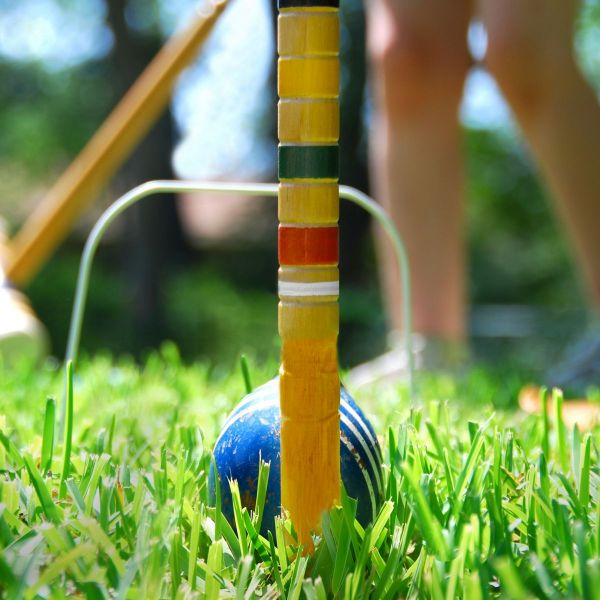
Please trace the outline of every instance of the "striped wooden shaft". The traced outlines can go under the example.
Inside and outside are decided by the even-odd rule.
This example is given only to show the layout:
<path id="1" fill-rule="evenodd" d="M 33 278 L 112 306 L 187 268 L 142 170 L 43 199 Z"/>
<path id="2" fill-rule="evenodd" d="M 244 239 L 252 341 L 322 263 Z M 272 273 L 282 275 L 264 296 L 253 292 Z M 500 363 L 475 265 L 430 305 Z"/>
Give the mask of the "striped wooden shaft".
<path id="1" fill-rule="evenodd" d="M 279 197 L 279 331 L 282 342 L 282 362 L 280 371 L 281 435 L 281 499 L 283 508 L 290 516 L 302 544 L 312 549 L 311 531 L 318 530 L 322 514 L 339 499 L 340 479 L 340 424 L 339 413 L 340 391 L 337 357 L 337 340 L 339 324 L 338 222 L 339 208 L 338 172 L 339 109 L 339 32 L 338 3 L 332 0 L 279 0 L 278 35 L 278 60 Z"/>

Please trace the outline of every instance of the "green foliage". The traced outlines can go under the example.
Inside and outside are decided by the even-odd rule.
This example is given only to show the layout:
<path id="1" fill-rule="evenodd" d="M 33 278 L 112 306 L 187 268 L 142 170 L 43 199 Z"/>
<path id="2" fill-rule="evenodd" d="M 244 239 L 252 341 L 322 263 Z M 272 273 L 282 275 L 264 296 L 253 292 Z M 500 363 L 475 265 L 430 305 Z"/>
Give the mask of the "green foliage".
<path id="1" fill-rule="evenodd" d="M 571 307 L 583 304 L 577 284 L 575 272 L 566 249 L 566 240 L 562 229 L 554 216 L 550 200 L 538 181 L 532 160 L 514 137 L 507 132 L 491 132 L 483 130 L 467 130 L 466 135 L 469 163 L 469 233 L 472 301 L 477 304 L 524 304 Z"/>
<path id="2" fill-rule="evenodd" d="M 233 366 L 240 350 L 261 358 L 262 362 L 275 355 L 274 345 L 277 334 L 277 298 L 274 291 L 251 286 L 226 271 L 216 272 L 221 263 L 213 258 L 183 272 L 170 273 L 165 279 L 162 291 L 165 311 L 161 339 L 175 339 L 185 359 L 209 359 L 215 364 Z M 134 305 L 122 272 L 114 268 L 114 253 L 103 249 L 99 254 L 92 274 L 89 296 L 83 326 L 83 351 L 96 352 L 109 348 L 120 354 L 125 353 L 139 357 L 149 352 L 143 334 L 133 315 Z M 78 259 L 75 255 L 64 252 L 49 263 L 26 291 L 39 318 L 48 328 L 55 355 L 62 356 L 65 350 L 77 275 Z M 248 271 L 250 263 L 240 257 Z M 264 332 L 261 336 L 256 336 L 256 331 Z M 277 266 L 273 256 L 273 270 Z"/>
<path id="3" fill-rule="evenodd" d="M 265 539 L 259 533 L 269 467 L 262 464 L 255 511 L 243 508 L 236 482 L 232 482 L 235 524 L 226 522 L 219 505 L 208 506 L 207 483 L 211 447 L 226 413 L 244 392 L 244 377 L 238 372 L 224 377 L 202 365 L 184 367 L 173 345 L 166 345 L 141 368 L 128 361 L 116 362 L 101 357 L 80 366 L 66 389 L 74 409 L 62 445 L 50 431 L 59 424 L 53 402 L 39 403 L 44 394 L 62 395 L 65 375 L 50 364 L 36 373 L 26 365 L 0 375 L 0 543 L 0 590 L 5 598 L 55 597 L 67 593 L 97 598 L 276 597 L 322 599 L 332 595 L 342 598 L 455 597 L 476 598 L 499 597 L 524 598 L 595 597 L 600 577 L 598 434 L 550 426 L 549 416 L 532 417 L 492 411 L 493 376 L 486 382 L 482 370 L 460 382 L 428 377 L 421 383 L 422 409 L 410 411 L 403 390 L 385 386 L 365 392 L 361 402 L 383 433 L 385 496 L 375 522 L 364 530 L 354 519 L 357 503 L 343 493 L 341 504 L 324 516 L 314 555 L 305 557 L 297 546 L 290 522 L 278 519 L 275 531 Z M 259 384 L 275 369 L 273 365 L 264 370 L 252 369 L 252 379 Z M 560 395 L 555 397 L 555 417 L 561 417 Z"/>

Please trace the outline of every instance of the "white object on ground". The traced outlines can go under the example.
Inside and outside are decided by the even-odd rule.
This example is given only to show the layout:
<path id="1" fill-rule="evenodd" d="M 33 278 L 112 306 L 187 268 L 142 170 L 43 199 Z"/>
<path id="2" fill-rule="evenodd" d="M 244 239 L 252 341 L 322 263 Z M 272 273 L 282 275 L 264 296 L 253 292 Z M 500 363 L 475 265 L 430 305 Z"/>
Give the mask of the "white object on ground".
<path id="1" fill-rule="evenodd" d="M 6 366 L 14 365 L 22 360 L 39 361 L 47 354 L 49 345 L 46 330 L 36 316 L 23 295 L 8 286 L 2 271 L 0 269 L 0 362 Z"/>

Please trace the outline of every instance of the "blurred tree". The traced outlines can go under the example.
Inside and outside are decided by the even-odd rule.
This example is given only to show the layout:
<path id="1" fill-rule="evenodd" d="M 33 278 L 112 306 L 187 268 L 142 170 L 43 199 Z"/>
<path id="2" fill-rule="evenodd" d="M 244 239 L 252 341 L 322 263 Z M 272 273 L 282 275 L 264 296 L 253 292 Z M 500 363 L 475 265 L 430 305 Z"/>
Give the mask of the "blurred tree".
<path id="1" fill-rule="evenodd" d="M 143 201 L 125 214 L 126 231 L 123 243 L 125 248 L 125 265 L 136 337 L 140 346 L 154 346 L 164 337 L 165 311 L 163 292 L 165 277 L 188 256 L 173 196 Z M 141 31 L 130 26 L 129 22 L 142 20 L 140 15 L 128 15 L 129 6 L 127 0 L 107 0 L 108 11 L 107 19 L 114 36 L 114 44 L 110 59 L 115 100 L 122 96 L 162 46 L 163 42 L 156 19 L 150 19 L 151 26 Z M 171 115 L 168 110 L 159 120 L 122 168 L 117 179 L 120 193 L 150 179 L 173 179 L 171 163 L 174 141 L 174 129 Z M 158 15 L 155 3 L 149 1 L 143 8 L 138 2 L 135 11 L 145 10 L 150 17 Z"/>
<path id="2" fill-rule="evenodd" d="M 340 58 L 342 65 L 341 79 L 340 166 L 340 183 L 369 193 L 367 150 L 364 121 L 367 73 L 365 39 L 365 18 L 362 0 L 348 0 L 341 4 L 341 39 Z M 353 284 L 365 283 L 370 277 L 372 254 L 371 250 L 370 219 L 363 209 L 344 201 L 341 206 L 340 219 L 341 236 L 340 243 L 340 276 L 343 281 Z"/>
<path id="3" fill-rule="evenodd" d="M 0 212 L 23 217 L 29 205 L 82 147 L 123 92 L 160 47 L 162 35 L 173 27 L 183 8 L 192 6 L 195 0 L 34 0 L 0 1 Z M 467 128 L 470 193 L 473 300 L 479 304 L 526 302 L 545 307 L 580 302 L 564 248 L 529 160 L 505 125 L 498 130 Z M 264 279 L 274 282 L 266 255 L 252 254 L 251 269 L 241 260 L 206 253 L 202 258 L 213 265 L 214 286 L 193 298 L 179 291 L 200 284 L 198 275 L 178 276 L 176 285 L 166 277 L 186 253 L 177 241 L 163 245 L 167 239 L 179 240 L 173 205 L 159 198 L 145 202 L 142 212 L 132 213 L 127 224 L 127 292 L 139 333 L 133 336 L 131 319 L 122 308 L 123 286 L 106 263 L 119 261 L 120 253 L 102 252 L 98 260 L 107 262 L 95 270 L 85 344 L 90 350 L 107 345 L 117 352 L 137 352 L 158 338 L 172 335 L 192 355 L 211 352 L 212 338 L 200 339 L 197 331 L 208 331 L 208 319 L 198 319 L 198 304 L 215 296 L 219 276 L 246 301 L 248 288 L 264 286 Z M 383 323 L 375 308 L 376 264 L 371 253 L 367 219 L 344 203 L 342 222 L 342 282 L 357 281 L 360 285 L 346 286 L 342 298 L 342 351 L 355 362 L 371 354 L 370 344 L 382 343 Z M 363 14 L 361 0 L 342 0 L 342 135 L 341 181 L 367 190 L 366 148 L 363 127 L 365 78 Z M 77 262 L 69 246 L 29 289 L 35 307 L 52 330 L 62 350 Z M 113 195 L 146 179 L 169 176 L 173 131 L 169 117 L 164 119 L 120 174 Z M 600 0 L 584 0 L 577 39 L 578 54 L 588 76 L 600 86 Z M 159 308 L 164 287 L 170 303 L 177 296 L 176 310 L 168 304 L 169 318 L 177 311 L 177 330 L 168 321 L 165 330 L 157 330 L 163 315 Z M 218 306 L 227 325 L 238 319 L 242 299 L 230 311 Z M 77 17 L 57 24 L 56 11 Z M 275 115 L 275 83 L 267 102 Z M 229 340 L 232 354 L 239 350 L 239 339 Z M 51 43 L 69 51 L 63 59 Z M 274 119 L 263 128 L 272 127 L 268 135 L 275 139 Z M 55 30 L 42 44 L 43 31 Z M 263 279 L 258 278 L 256 264 L 264 271 Z M 215 326 L 216 336 L 226 330 Z M 198 321 L 197 330 L 186 326 Z"/>

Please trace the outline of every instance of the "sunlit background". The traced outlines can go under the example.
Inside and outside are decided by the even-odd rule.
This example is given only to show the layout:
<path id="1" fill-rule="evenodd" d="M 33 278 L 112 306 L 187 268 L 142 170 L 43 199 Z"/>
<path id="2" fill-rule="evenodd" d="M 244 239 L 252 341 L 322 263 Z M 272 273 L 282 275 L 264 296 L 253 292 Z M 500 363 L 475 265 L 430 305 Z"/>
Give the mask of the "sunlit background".
<path id="1" fill-rule="evenodd" d="M 205 198 L 205 211 L 196 227 L 188 209 L 180 208 L 181 221 L 170 223 L 169 236 L 158 238 L 156 219 L 140 211 L 115 228 L 99 257 L 82 345 L 88 352 L 103 348 L 139 356 L 164 338 L 175 339 L 188 359 L 207 358 L 227 363 L 235 360 L 241 351 L 250 351 L 260 360 L 276 353 L 276 299 L 275 212 L 271 201 L 257 203 L 258 209 L 247 210 L 242 199 L 230 211 Z M 136 75 L 171 33 L 183 25 L 199 4 L 191 0 L 0 0 L 0 212 L 13 232 L 102 121 Z M 509 110 L 495 84 L 481 67 L 474 67 L 467 81 L 461 115 L 468 154 L 471 273 L 471 325 L 476 347 L 483 359 L 500 355 L 534 368 L 560 349 L 559 341 L 577 333 L 584 323 L 583 301 L 568 254 Z M 71 238 L 27 290 L 35 308 L 51 331 L 55 355 L 62 356 L 82 238 L 101 208 L 131 186 L 147 179 L 177 175 L 183 178 L 234 180 L 275 180 L 275 96 L 272 71 L 274 55 L 272 6 L 265 0 L 234 0 L 196 63 L 181 76 L 170 112 L 81 222 Z M 375 260 L 367 218 L 348 210 L 342 217 L 342 362 L 346 367 L 381 351 L 385 345 L 385 320 L 380 303 Z M 342 2 L 342 47 L 344 66 L 342 82 L 342 182 L 368 189 L 365 134 L 370 112 L 364 62 L 364 16 L 359 0 Z M 583 5 L 576 38 L 577 55 L 588 78 L 600 89 L 600 0 L 587 0 Z M 468 40 L 475 60 L 485 56 L 485 30 L 474 22 Z M 141 231 L 148 221 L 154 229 Z"/>

